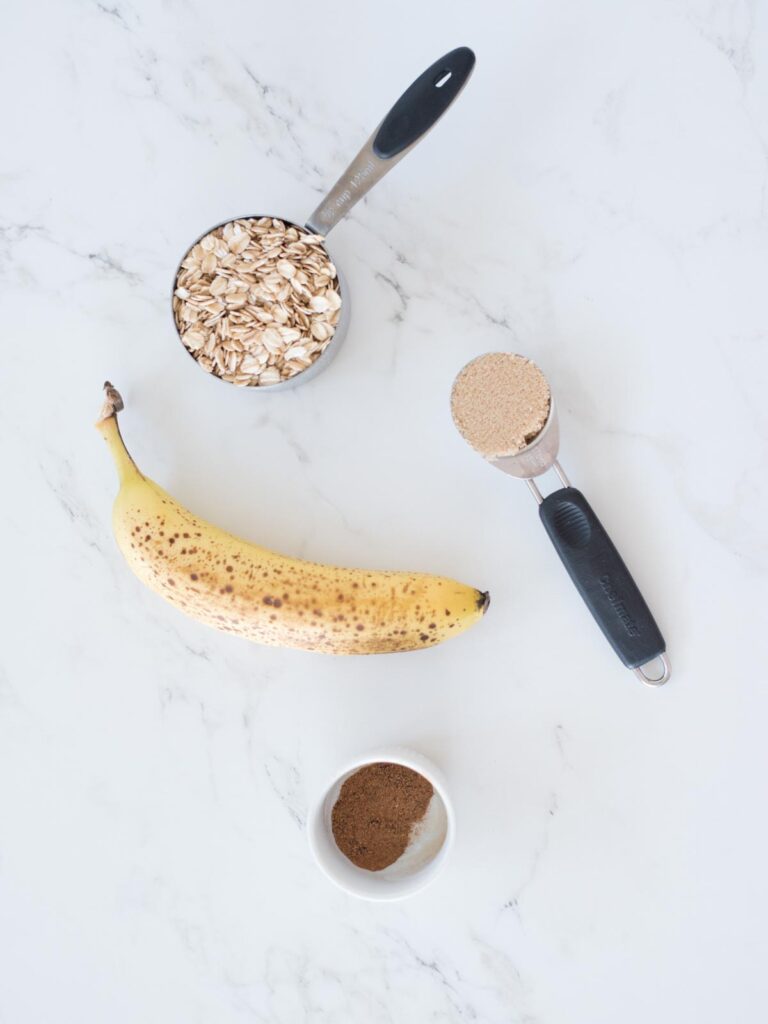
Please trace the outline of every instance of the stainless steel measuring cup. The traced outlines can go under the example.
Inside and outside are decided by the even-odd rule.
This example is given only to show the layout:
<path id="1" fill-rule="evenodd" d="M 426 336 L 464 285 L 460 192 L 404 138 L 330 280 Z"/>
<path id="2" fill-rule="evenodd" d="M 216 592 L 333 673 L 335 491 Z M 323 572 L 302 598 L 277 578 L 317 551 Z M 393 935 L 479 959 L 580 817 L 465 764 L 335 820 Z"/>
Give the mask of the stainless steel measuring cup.
<path id="1" fill-rule="evenodd" d="M 379 181 L 428 133 L 459 95 L 474 70 L 475 54 L 467 47 L 460 47 L 451 51 L 436 61 L 419 76 L 400 97 L 378 126 L 349 166 L 307 220 L 303 228 L 311 233 L 326 236 L 352 208 Z M 289 379 L 273 384 L 247 388 L 259 392 L 290 388 L 310 379 L 331 363 L 346 335 L 350 317 L 349 290 L 338 266 L 324 242 L 324 248 L 337 269 L 341 303 L 339 321 L 328 345 L 309 367 Z M 266 216 L 274 217 L 301 230 L 302 226 L 288 218 L 263 213 L 224 221 L 201 234 L 189 248 L 176 269 L 171 296 L 172 300 L 181 264 L 190 250 L 205 236 L 234 220 Z M 190 358 L 196 357 L 183 346 Z"/>
<path id="2" fill-rule="evenodd" d="M 664 639 L 638 587 L 605 529 L 582 493 L 571 485 L 557 458 L 559 447 L 559 425 L 554 399 L 550 393 L 550 407 L 547 421 L 534 440 L 516 454 L 487 460 L 495 467 L 512 476 L 525 480 L 539 507 L 540 519 L 562 562 L 594 618 L 621 661 L 647 686 L 661 686 L 669 680 L 671 672 Z M 545 473 L 552 468 L 563 486 L 544 497 L 535 479 Z M 648 669 L 655 662 L 661 667 L 659 672 L 649 674 Z"/>

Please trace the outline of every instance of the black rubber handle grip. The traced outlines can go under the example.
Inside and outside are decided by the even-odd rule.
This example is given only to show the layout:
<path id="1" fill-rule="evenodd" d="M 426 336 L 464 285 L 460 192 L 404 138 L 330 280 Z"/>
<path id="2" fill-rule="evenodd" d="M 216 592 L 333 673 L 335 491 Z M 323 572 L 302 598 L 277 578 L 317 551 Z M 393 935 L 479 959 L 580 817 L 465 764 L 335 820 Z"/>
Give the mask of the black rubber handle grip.
<path id="1" fill-rule="evenodd" d="M 575 488 L 565 487 L 547 496 L 539 506 L 541 520 L 570 576 L 598 624 L 625 666 L 634 669 L 651 661 L 665 652 L 665 642 L 642 595 L 612 541 L 582 493 Z"/>
<path id="2" fill-rule="evenodd" d="M 475 64 L 475 56 L 472 50 L 466 47 L 460 47 L 450 52 L 430 66 L 400 97 L 381 123 L 373 142 L 374 153 L 381 159 L 391 159 L 412 145 L 436 123 L 458 95 L 470 76 Z"/>

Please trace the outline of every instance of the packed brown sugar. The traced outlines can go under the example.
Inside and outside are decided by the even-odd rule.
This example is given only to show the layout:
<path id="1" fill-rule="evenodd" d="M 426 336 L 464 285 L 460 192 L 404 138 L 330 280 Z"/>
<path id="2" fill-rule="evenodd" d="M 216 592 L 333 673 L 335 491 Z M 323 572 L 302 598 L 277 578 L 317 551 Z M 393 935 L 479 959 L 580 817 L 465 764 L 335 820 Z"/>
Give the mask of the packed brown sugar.
<path id="1" fill-rule="evenodd" d="M 480 454 L 488 460 L 517 454 L 535 439 L 543 428 L 549 415 L 551 401 L 549 386 L 541 370 L 526 357 L 509 353 L 491 353 L 479 357 L 465 366 L 455 380 L 451 397 L 451 410 L 456 425 L 465 440 Z"/>

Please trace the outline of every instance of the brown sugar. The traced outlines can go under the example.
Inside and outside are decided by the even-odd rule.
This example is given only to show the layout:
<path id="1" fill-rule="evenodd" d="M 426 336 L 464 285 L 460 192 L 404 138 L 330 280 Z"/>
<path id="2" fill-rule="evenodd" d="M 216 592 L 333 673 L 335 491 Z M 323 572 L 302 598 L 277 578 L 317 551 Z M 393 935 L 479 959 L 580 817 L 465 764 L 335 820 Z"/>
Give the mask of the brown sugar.
<path id="1" fill-rule="evenodd" d="M 406 850 L 414 828 L 424 817 L 433 794 L 432 784 L 416 771 L 399 764 L 382 762 L 367 765 L 357 770 L 345 780 L 332 811 L 332 830 L 337 846 L 356 866 L 373 871 L 381 870 L 394 863 Z"/>
<path id="2" fill-rule="evenodd" d="M 489 460 L 517 454 L 536 438 L 546 423 L 549 414 L 551 401 L 548 383 L 541 370 L 525 357 L 510 353 L 488 353 L 470 362 L 459 373 L 454 383 L 451 396 L 451 409 L 456 427 L 471 447 Z"/>

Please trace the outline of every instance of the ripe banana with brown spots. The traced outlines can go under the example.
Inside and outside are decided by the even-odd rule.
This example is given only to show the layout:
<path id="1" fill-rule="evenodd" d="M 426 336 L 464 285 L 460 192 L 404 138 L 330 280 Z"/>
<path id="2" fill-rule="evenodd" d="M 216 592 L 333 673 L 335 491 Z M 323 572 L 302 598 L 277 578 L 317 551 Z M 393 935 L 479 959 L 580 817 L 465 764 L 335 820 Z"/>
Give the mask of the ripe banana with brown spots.
<path id="1" fill-rule="evenodd" d="M 482 617 L 489 604 L 488 594 L 447 578 L 419 573 L 338 568 L 287 557 L 240 539 L 198 518 L 140 472 L 126 449 L 118 427 L 117 414 L 124 406 L 119 393 L 107 382 L 105 403 L 97 425 L 115 461 L 121 486 L 113 507 L 113 527 L 117 543 L 132 570 L 143 583 L 189 616 L 215 628 L 261 643 L 336 654 L 365 654 L 407 651 L 432 646 L 469 628 Z"/>

